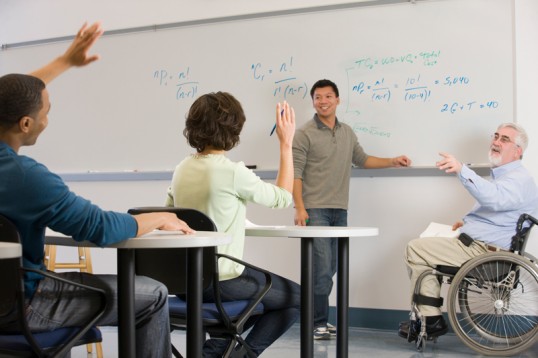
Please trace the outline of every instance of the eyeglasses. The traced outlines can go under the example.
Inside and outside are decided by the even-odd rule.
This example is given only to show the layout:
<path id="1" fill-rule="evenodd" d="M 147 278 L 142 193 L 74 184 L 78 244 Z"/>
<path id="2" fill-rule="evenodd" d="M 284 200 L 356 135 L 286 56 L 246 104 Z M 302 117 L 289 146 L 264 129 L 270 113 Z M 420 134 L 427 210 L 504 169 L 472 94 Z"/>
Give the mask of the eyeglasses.
<path id="1" fill-rule="evenodd" d="M 494 141 L 499 141 L 504 144 L 513 143 L 517 146 L 520 146 L 517 144 L 508 137 L 509 136 L 503 135 L 499 135 L 499 133 L 495 133 L 491 136 L 493 142 Z"/>

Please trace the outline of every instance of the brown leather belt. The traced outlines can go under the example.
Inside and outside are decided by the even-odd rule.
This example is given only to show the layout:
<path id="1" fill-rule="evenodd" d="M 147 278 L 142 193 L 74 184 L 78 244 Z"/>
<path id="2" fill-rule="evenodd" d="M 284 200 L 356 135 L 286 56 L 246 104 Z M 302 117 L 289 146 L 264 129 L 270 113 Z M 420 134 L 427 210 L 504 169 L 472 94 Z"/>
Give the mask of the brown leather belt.
<path id="1" fill-rule="evenodd" d="M 496 252 L 499 251 L 507 251 L 503 249 L 493 245 L 485 244 L 486 247 L 488 251 Z"/>

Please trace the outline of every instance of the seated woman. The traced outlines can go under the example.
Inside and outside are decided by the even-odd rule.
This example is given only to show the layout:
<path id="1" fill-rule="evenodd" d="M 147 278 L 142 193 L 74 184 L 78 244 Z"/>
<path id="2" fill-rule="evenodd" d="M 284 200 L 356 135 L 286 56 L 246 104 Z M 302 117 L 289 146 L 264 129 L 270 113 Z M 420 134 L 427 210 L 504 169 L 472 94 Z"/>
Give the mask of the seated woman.
<path id="1" fill-rule="evenodd" d="M 203 212 L 213 219 L 219 232 L 226 232 L 232 236 L 232 241 L 229 245 L 218 247 L 219 252 L 241 259 L 244 252 L 246 208 L 248 202 L 257 203 L 271 208 L 286 208 L 292 203 L 293 176 L 292 143 L 295 129 L 295 115 L 293 109 L 285 102 L 276 106 L 276 131 L 280 144 L 280 166 L 275 185 L 263 181 L 242 162 L 233 162 L 226 157 L 226 153 L 239 143 L 239 136 L 246 119 L 241 105 L 230 93 L 219 92 L 202 95 L 193 103 L 186 118 L 184 134 L 191 146 L 198 152 L 186 158 L 176 167 L 166 202 L 167 206 L 193 208 Z M 258 355 L 289 329 L 298 317 L 300 305 L 300 289 L 298 284 L 279 276 L 272 274 L 272 288 L 262 301 L 266 311 L 253 322 L 248 322 L 252 328 L 245 340 L 251 349 Z M 223 301 L 246 299 L 252 296 L 264 286 L 265 279 L 262 274 L 228 260 L 220 260 L 219 264 L 221 293 Z M 225 340 L 210 339 L 204 343 L 204 357 L 222 356 L 224 350 L 229 342 Z M 212 289 L 207 289 L 204 293 L 204 301 L 213 302 Z"/>

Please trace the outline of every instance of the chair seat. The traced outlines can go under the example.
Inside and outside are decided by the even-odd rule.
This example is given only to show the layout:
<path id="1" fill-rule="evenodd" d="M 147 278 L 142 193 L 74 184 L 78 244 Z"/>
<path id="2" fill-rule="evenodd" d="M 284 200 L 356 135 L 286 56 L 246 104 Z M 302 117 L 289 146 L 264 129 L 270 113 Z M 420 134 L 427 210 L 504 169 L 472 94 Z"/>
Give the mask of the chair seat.
<path id="1" fill-rule="evenodd" d="M 229 316 L 231 320 L 237 319 L 244 311 L 250 303 L 249 299 L 236 301 L 222 302 L 223 307 L 225 311 Z M 220 316 L 216 304 L 212 303 L 202 303 L 202 319 L 207 324 L 217 324 L 221 323 Z M 172 317 L 176 316 L 182 318 L 186 317 L 187 313 L 187 305 L 185 301 L 176 296 L 170 296 L 168 300 L 170 316 Z M 262 303 L 259 303 L 255 308 L 252 315 L 258 315 L 264 313 L 264 307 Z"/>
<path id="2" fill-rule="evenodd" d="M 33 337 L 41 348 L 46 349 L 56 347 L 67 341 L 70 336 L 78 332 L 78 327 L 64 327 L 52 331 L 33 333 Z M 24 335 L 19 333 L 13 334 L 0 333 L 0 351 L 10 350 L 23 352 L 28 351 L 32 351 L 31 347 Z M 100 330 L 96 327 L 92 327 L 85 334 L 74 346 L 90 343 L 101 342 L 102 340 L 102 335 Z"/>

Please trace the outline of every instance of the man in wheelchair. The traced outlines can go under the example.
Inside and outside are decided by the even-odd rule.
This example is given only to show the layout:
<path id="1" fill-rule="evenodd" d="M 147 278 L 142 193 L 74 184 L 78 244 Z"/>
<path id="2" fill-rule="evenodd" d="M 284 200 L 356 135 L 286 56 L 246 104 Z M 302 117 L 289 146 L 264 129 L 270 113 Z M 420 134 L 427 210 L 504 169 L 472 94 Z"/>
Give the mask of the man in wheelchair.
<path id="1" fill-rule="evenodd" d="M 443 298 L 440 297 L 441 283 L 437 275 L 429 274 L 421 276 L 424 272 L 432 272 L 438 265 L 459 267 L 472 258 L 491 251 L 508 250 L 516 230 L 516 225 L 521 214 L 526 213 L 534 214 L 538 206 L 538 190 L 530 173 L 523 167 L 521 160 L 528 143 L 528 138 L 524 129 L 515 123 L 504 123 L 499 126 L 492 137 L 489 153 L 489 160 L 492 166 L 490 181 L 481 177 L 450 154 L 440 153 L 442 159 L 435 164 L 438 168 L 448 173 L 455 173 L 466 190 L 477 200 L 470 212 L 464 216 L 463 221 L 453 225 L 452 230 L 459 229 L 461 234 L 450 237 L 428 237 L 411 240 L 407 245 L 404 256 L 411 282 L 412 305 L 416 308 L 418 319 L 400 323 L 399 335 L 411 341 L 416 341 L 424 322 L 426 326 L 425 332 L 427 339 L 434 339 L 447 332 L 448 327 L 441 313 Z M 412 317 L 416 314 L 412 310 Z"/>

